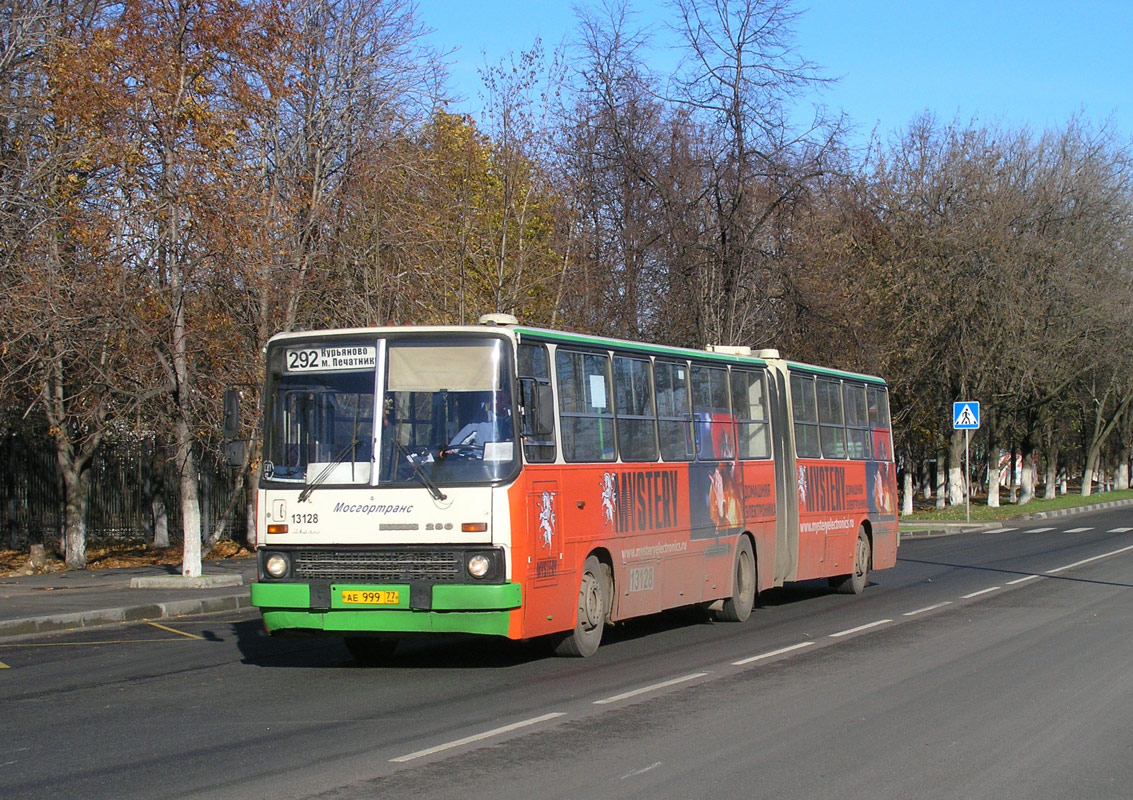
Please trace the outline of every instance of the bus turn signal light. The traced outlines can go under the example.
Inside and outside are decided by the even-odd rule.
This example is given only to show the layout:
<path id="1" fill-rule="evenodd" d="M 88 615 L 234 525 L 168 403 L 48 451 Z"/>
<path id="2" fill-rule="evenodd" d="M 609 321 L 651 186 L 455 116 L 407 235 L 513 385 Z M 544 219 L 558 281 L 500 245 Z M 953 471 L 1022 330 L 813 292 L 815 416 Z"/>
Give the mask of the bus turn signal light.
<path id="1" fill-rule="evenodd" d="M 474 523 L 465 522 L 467 523 L 462 523 L 461 530 L 466 533 L 477 532 L 487 532 L 487 523 L 482 522 Z"/>

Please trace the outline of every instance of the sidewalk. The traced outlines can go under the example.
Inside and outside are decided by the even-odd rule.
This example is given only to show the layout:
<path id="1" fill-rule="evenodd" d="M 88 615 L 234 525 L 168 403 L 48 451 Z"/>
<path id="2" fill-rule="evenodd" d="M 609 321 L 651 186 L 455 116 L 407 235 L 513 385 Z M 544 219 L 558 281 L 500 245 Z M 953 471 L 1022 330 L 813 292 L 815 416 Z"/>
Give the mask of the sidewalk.
<path id="1" fill-rule="evenodd" d="M 257 575 L 255 558 L 205 562 L 202 566 L 203 580 L 181 578 L 174 567 L 159 566 L 80 571 L 0 578 L 0 638 L 67 630 L 131 621 L 164 619 L 185 615 L 232 610 L 250 606 L 249 587 Z"/>

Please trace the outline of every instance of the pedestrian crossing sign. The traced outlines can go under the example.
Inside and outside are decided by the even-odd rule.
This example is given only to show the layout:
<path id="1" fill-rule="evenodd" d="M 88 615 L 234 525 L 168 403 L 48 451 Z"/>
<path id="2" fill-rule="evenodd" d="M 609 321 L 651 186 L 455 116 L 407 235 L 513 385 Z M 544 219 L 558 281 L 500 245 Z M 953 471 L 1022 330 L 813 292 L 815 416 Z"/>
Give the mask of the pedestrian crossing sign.
<path id="1" fill-rule="evenodd" d="M 953 428 L 959 430 L 973 430 L 980 428 L 980 403 L 977 401 L 960 401 L 953 404 Z"/>

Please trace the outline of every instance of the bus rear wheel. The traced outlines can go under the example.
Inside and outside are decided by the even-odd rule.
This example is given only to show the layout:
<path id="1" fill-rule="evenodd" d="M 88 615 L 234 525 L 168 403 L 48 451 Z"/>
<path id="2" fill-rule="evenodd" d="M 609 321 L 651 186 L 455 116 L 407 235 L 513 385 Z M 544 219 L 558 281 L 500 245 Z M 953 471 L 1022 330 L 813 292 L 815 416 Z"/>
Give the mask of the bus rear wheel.
<path id="1" fill-rule="evenodd" d="M 744 622 L 750 615 L 754 606 L 756 591 L 756 581 L 755 560 L 750 540 L 742 535 L 738 541 L 734 568 L 735 570 L 732 596 L 724 600 L 721 608 L 717 615 L 719 619 L 731 622 Z"/>
<path id="2" fill-rule="evenodd" d="M 577 657 L 588 657 L 596 652 L 601 641 L 606 618 L 610 607 L 610 573 L 608 567 L 600 562 L 596 556 L 592 555 L 585 560 L 579 589 L 577 617 L 573 630 L 562 638 L 555 647 L 555 653 L 560 656 Z"/>
<path id="3" fill-rule="evenodd" d="M 346 646 L 358 665 L 363 666 L 382 666 L 388 663 L 392 657 L 398 645 L 398 640 L 363 636 L 348 636 L 343 638 Z"/>
<path id="4" fill-rule="evenodd" d="M 855 549 L 854 570 L 851 574 L 830 578 L 830 585 L 840 593 L 851 594 L 861 594 L 868 584 L 872 556 L 870 543 L 864 527 L 860 527 Z"/>

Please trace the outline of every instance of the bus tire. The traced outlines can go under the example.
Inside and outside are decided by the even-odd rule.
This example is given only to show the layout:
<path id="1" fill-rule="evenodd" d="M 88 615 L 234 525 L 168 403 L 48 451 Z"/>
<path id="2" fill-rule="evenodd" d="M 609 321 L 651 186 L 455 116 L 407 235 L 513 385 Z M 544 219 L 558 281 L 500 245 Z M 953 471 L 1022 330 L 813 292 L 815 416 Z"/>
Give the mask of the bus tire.
<path id="1" fill-rule="evenodd" d="M 725 599 L 717 616 L 720 620 L 732 622 L 743 622 L 749 617 L 754 606 L 756 593 L 756 577 L 755 560 L 750 539 L 746 536 L 741 536 L 737 544 L 734 568 L 733 596 Z"/>
<path id="2" fill-rule="evenodd" d="M 605 623 L 610 607 L 610 577 L 609 568 L 593 555 L 589 555 L 584 563 L 578 598 L 577 616 L 573 630 L 556 643 L 555 651 L 557 655 L 571 657 L 589 657 L 596 652 L 601 641 Z"/>
<path id="3" fill-rule="evenodd" d="M 851 594 L 861 594 L 868 584 L 872 555 L 870 543 L 864 527 L 860 527 L 855 548 L 854 565 L 854 572 L 848 575 L 838 576 L 830 579 L 830 585 L 840 593 Z"/>
<path id="4" fill-rule="evenodd" d="M 363 636 L 345 636 L 344 642 L 355 661 L 360 666 L 383 666 L 389 663 L 398 645 L 398 640 Z"/>

